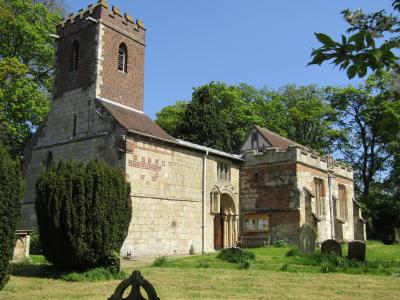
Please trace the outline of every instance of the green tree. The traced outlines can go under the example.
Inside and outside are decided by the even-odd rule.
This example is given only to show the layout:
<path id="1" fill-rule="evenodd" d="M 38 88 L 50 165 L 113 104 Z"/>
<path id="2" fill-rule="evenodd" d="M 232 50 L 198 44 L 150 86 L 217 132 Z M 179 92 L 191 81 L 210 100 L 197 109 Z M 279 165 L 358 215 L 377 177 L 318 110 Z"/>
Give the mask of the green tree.
<path id="1" fill-rule="evenodd" d="M 156 113 L 156 118 L 155 122 L 169 134 L 174 137 L 180 137 L 181 135 L 180 128 L 181 130 L 183 120 L 187 107 L 188 102 L 182 101 L 177 101 L 174 105 L 167 106 L 163 108 L 160 112 Z"/>
<path id="2" fill-rule="evenodd" d="M 344 132 L 338 128 L 333 127 L 336 113 L 327 100 L 327 96 L 326 89 L 321 89 L 314 85 L 302 86 L 288 85 L 276 91 L 271 91 L 265 109 L 264 115 L 266 127 L 275 132 L 300 144 L 308 146 L 317 151 L 325 153 L 329 153 L 333 152 L 332 145 L 343 136 Z"/>
<path id="3" fill-rule="evenodd" d="M 67 14 L 68 7 L 64 0 L 32 0 L 33 3 L 38 4 L 36 3 L 44 5 L 50 12 L 53 12 L 58 13 L 65 17 L 66 17 L 68 13 Z"/>
<path id="4" fill-rule="evenodd" d="M 9 262 L 12 258 L 15 242 L 15 231 L 19 222 L 20 218 L 21 200 L 23 192 L 23 186 L 19 163 L 12 160 L 4 147 L 0 143 L 0 291 L 8 281 L 9 277 Z"/>
<path id="5" fill-rule="evenodd" d="M 36 183 L 36 211 L 41 243 L 44 256 L 57 267 L 80 270 L 105 265 L 114 251 L 119 252 L 123 242 L 127 235 L 131 217 L 130 185 L 126 181 L 120 169 L 111 167 L 102 162 L 93 161 L 86 165 L 73 161 L 61 162 L 56 165 L 50 166 L 48 170 L 43 170 Z"/>
<path id="6" fill-rule="evenodd" d="M 195 89 L 191 102 L 184 105 L 180 103 L 164 108 L 157 116 L 156 122 L 169 133 L 175 137 L 212 147 L 221 150 L 229 152 L 236 152 L 239 148 L 250 128 L 254 125 L 265 127 L 283 136 L 302 144 L 307 145 L 318 151 L 328 151 L 332 143 L 344 133 L 332 127 L 335 116 L 334 110 L 326 100 L 326 89 L 320 89 L 314 86 L 297 87 L 293 85 L 289 85 L 279 90 L 257 89 L 251 86 L 244 84 L 230 86 L 220 82 L 212 82 Z"/>
<path id="7" fill-rule="evenodd" d="M 382 217 L 387 214 L 390 203 L 395 207 L 397 201 L 395 193 L 389 191 L 393 183 L 388 175 L 395 173 L 394 164 L 399 148 L 398 124 L 400 120 L 400 109 L 397 92 L 393 91 L 389 74 L 383 77 L 371 76 L 364 84 L 357 88 L 351 86 L 344 88 L 336 88 L 331 91 L 330 101 L 338 113 L 336 125 L 347 131 L 347 138 L 337 145 L 337 149 L 339 156 L 353 165 L 355 178 L 355 185 L 357 197 L 364 206 L 368 217 L 370 217 L 369 230 L 373 237 L 382 238 L 389 235 L 387 229 L 394 226 L 393 218 Z"/>
<path id="8" fill-rule="evenodd" d="M 336 92 L 333 106 L 338 104 L 337 110 L 345 109 L 348 114 L 343 114 L 339 125 L 348 130 L 349 138 L 341 147 L 342 156 L 354 164 L 358 194 L 365 207 L 370 218 L 369 227 L 370 235 L 383 239 L 390 240 L 394 226 L 399 226 L 397 217 L 392 216 L 397 213 L 399 195 L 396 188 L 399 164 L 397 163 L 399 150 L 400 128 L 400 104 L 399 100 L 400 82 L 398 59 L 394 52 L 400 48 L 400 20 L 399 16 L 400 8 L 400 0 L 392 0 L 393 13 L 383 10 L 367 14 L 360 9 L 355 11 L 345 10 L 341 12 L 349 26 L 347 32 L 351 37 L 342 36 L 341 42 L 337 42 L 327 35 L 322 33 L 316 33 L 316 37 L 324 45 L 312 51 L 312 60 L 309 64 L 319 64 L 329 61 L 346 71 L 350 79 L 356 76 L 363 77 L 370 71 L 375 72 L 375 77 L 370 78 L 362 88 L 358 89 L 349 87 Z"/>
<path id="9" fill-rule="evenodd" d="M 389 13 L 384 10 L 367 14 L 360 9 L 355 11 L 346 10 L 342 11 L 342 15 L 349 26 L 347 32 L 352 35 L 348 37 L 343 34 L 340 42 L 335 42 L 329 35 L 322 33 L 315 33 L 316 38 L 322 43 L 321 47 L 312 51 L 312 59 L 309 64 L 316 64 L 320 65 L 324 62 L 330 61 L 342 69 L 347 71 L 347 74 L 350 79 L 356 76 L 363 77 L 367 74 L 368 70 L 380 72 L 385 69 L 390 70 L 397 69 L 397 58 L 393 50 L 400 48 L 400 20 L 398 16 L 400 9 L 400 0 L 392 0 L 393 13 Z"/>
<path id="10" fill-rule="evenodd" d="M 221 82 L 212 82 L 203 86 L 194 89 L 192 101 L 186 104 L 184 110 L 182 104 L 178 104 L 164 109 L 159 115 L 158 113 L 156 122 L 162 127 L 176 137 L 192 142 L 229 152 L 236 152 L 247 132 L 252 125 L 263 125 L 262 122 L 261 110 L 264 105 L 263 99 L 259 91 L 250 86 L 243 84 L 236 86 L 230 86 Z"/>
<path id="11" fill-rule="evenodd" d="M 25 143 L 29 138 L 31 134 L 43 120 L 48 111 L 55 50 L 54 39 L 51 34 L 55 33 L 55 27 L 60 18 L 60 14 L 51 12 L 44 6 L 37 1 L 25 0 L 0 0 L 0 111 L 0 122 L 7 145 L 14 154 L 21 154 Z"/>
<path id="12" fill-rule="evenodd" d="M 226 151 L 231 151 L 232 147 L 232 141 L 227 127 L 220 110 L 220 105 L 222 93 L 226 92 L 229 93 L 226 89 L 228 87 L 224 84 L 211 82 L 211 83 L 195 89 L 193 93 L 192 100 L 187 106 L 182 122 L 180 130 L 180 137 L 185 140 L 206 146 Z"/>

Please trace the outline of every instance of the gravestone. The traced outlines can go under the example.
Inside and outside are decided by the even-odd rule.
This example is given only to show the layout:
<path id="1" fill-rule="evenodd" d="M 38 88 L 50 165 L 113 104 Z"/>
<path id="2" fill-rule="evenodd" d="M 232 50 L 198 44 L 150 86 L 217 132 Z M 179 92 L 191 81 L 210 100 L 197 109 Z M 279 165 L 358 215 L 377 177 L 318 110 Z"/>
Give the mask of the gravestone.
<path id="1" fill-rule="evenodd" d="M 329 240 L 325 240 L 321 245 L 321 253 L 324 254 L 334 253 L 338 255 L 338 256 L 342 256 L 342 249 L 340 243 L 335 240 L 331 239 L 327 239 Z"/>
<path id="2" fill-rule="evenodd" d="M 353 241 L 348 243 L 348 258 L 351 259 L 356 259 L 359 261 L 363 261 L 365 260 L 366 252 L 366 243 L 362 241 Z"/>
<path id="3" fill-rule="evenodd" d="M 400 243 L 400 227 L 396 227 L 395 229 L 394 227 L 395 237 L 395 243 Z"/>
<path id="4" fill-rule="evenodd" d="M 297 241 L 298 249 L 303 253 L 308 254 L 312 254 L 315 252 L 316 232 L 314 228 L 308 224 L 305 224 L 297 230 Z"/>
<path id="5" fill-rule="evenodd" d="M 119 284 L 114 293 L 108 300 L 142 300 L 146 299 L 151 300 L 160 300 L 157 295 L 155 290 L 151 283 L 145 279 L 143 277 L 139 271 L 134 271 L 130 277 Z M 124 298 L 124 293 L 128 288 L 132 288 L 128 296 Z M 141 295 L 141 287 L 145 291 L 147 295 Z"/>

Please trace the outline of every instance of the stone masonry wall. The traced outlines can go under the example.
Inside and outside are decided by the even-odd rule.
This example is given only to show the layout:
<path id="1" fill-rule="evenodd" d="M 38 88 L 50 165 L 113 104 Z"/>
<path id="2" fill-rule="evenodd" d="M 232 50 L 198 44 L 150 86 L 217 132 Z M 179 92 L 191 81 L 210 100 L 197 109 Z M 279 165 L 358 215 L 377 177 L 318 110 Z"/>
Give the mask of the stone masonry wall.
<path id="1" fill-rule="evenodd" d="M 271 242 L 278 240 L 284 240 L 291 243 L 295 243 L 295 233 L 299 225 L 299 205 L 296 178 L 296 166 L 294 162 L 296 159 L 296 152 L 290 151 L 281 151 L 277 148 L 270 148 L 270 150 L 264 153 L 260 153 L 255 151 L 246 151 L 246 161 L 241 171 L 241 175 L 240 179 L 241 183 L 241 231 L 244 232 L 243 217 L 246 213 L 268 213 L 270 221 L 270 229 L 268 233 L 251 233 L 246 235 L 268 238 L 269 237 Z"/>
<path id="2" fill-rule="evenodd" d="M 296 239 L 295 233 L 300 224 L 299 199 L 297 190 L 296 165 L 294 162 L 262 163 L 259 161 L 258 165 L 245 165 L 242 169 L 240 174 L 241 188 L 240 194 L 241 199 L 242 219 L 244 214 L 249 213 L 268 213 L 270 220 L 270 231 L 269 233 L 271 241 L 280 240 L 285 240 L 289 242 L 294 243 Z M 261 236 L 266 234 L 251 233 L 254 236 Z M 242 225 L 242 232 L 243 230 L 243 222 Z"/>
<path id="3" fill-rule="evenodd" d="M 322 202 L 322 208 L 323 214 L 318 216 L 320 219 L 317 225 L 317 235 L 318 241 L 323 241 L 327 239 L 331 238 L 331 229 L 330 206 L 328 194 L 328 175 L 326 171 L 321 170 L 317 168 L 312 167 L 312 161 L 310 161 L 311 166 L 303 164 L 297 164 L 297 173 L 299 189 L 302 193 L 302 207 L 305 207 L 305 194 L 304 187 L 313 193 L 314 193 L 315 178 L 321 180 L 322 182 L 324 193 L 321 198 Z M 316 202 L 315 197 L 312 197 L 311 200 L 312 211 L 316 214 Z M 302 220 L 305 220 L 305 212 L 306 211 L 302 210 Z"/>
<path id="4" fill-rule="evenodd" d="M 126 165 L 126 172 L 132 186 L 132 199 L 133 215 L 128 234 L 121 251 L 124 256 L 129 252 L 133 256 L 166 255 L 177 254 L 188 254 L 192 244 L 196 253 L 201 253 L 202 247 L 202 219 L 203 153 L 150 141 L 139 137 L 129 138 L 127 142 Z M 206 198 L 205 205 L 206 218 L 205 229 L 205 252 L 213 251 L 213 219 L 211 215 L 209 206 L 211 189 L 216 185 L 230 190 L 236 195 L 235 204 L 238 208 L 238 167 L 234 165 L 231 171 L 231 181 L 222 185 L 217 178 L 217 161 L 222 160 L 210 155 L 207 160 Z"/>
<path id="5" fill-rule="evenodd" d="M 298 149 L 298 166 L 297 164 L 298 187 L 302 194 L 302 207 L 304 207 L 305 192 L 305 188 L 314 193 L 314 179 L 321 179 L 324 187 L 324 194 L 322 198 L 323 204 L 323 214 L 317 217 L 320 217 L 317 228 L 318 234 L 317 241 L 320 242 L 332 238 L 331 227 L 334 223 L 335 239 L 348 241 L 354 239 L 353 210 L 352 202 L 354 198 L 353 173 L 350 169 L 341 166 L 337 164 L 332 167 L 330 172 L 328 169 L 328 161 L 324 158 L 312 153 L 308 153 L 302 150 Z M 339 210 L 339 206 L 337 202 L 339 198 L 339 185 L 345 185 L 347 197 L 347 218 L 343 220 L 338 218 Z M 331 218 L 331 203 L 329 198 L 328 173 L 331 173 L 331 191 L 334 217 L 333 223 Z M 316 208 L 315 197 L 312 197 L 312 203 L 313 211 L 316 212 Z M 302 217 L 306 211 L 302 208 Z"/>
<path id="6" fill-rule="evenodd" d="M 270 233 L 271 240 L 284 239 L 290 242 L 295 242 L 297 228 L 307 221 L 313 225 L 317 224 L 318 238 L 319 243 L 331 237 L 331 208 L 329 199 L 329 189 L 332 196 L 334 215 L 334 223 L 336 234 L 335 238 L 342 240 L 354 240 L 353 204 L 354 192 L 352 171 L 348 168 L 335 163 L 330 167 L 326 158 L 300 147 L 290 146 L 288 150 L 283 151 L 276 148 L 268 148 L 262 153 L 254 151 L 246 151 L 246 161 L 241 171 L 241 200 L 242 216 L 247 213 L 269 213 L 270 221 Z M 345 186 L 347 197 L 347 215 L 345 219 L 338 219 L 339 208 L 336 202 L 339 197 L 339 185 Z M 323 205 L 323 214 L 316 217 L 316 206 L 314 194 L 315 184 L 315 179 L 322 180 L 324 193 L 321 198 Z M 311 210 L 307 211 L 306 198 L 311 192 Z M 328 174 L 331 174 L 331 190 L 328 185 Z M 311 212 L 313 212 L 315 216 L 308 216 Z"/>
<path id="7" fill-rule="evenodd" d="M 64 93 L 63 97 L 52 102 L 51 109 L 37 142 L 33 147 L 30 160 L 27 164 L 27 168 L 25 176 L 25 191 L 23 204 L 21 229 L 31 229 L 36 227 L 36 217 L 34 209 L 35 193 L 35 186 L 37 178 L 41 170 L 45 167 L 50 151 L 54 161 L 62 159 L 73 159 L 86 162 L 92 159 L 97 158 L 104 160 L 112 164 L 118 164 L 114 146 L 116 137 L 113 133 L 117 131 L 113 124 L 112 120 L 105 114 L 100 117 L 98 109 L 93 101 L 88 101 L 94 93 L 94 86 L 91 88 L 83 90 L 79 89 L 72 90 Z M 76 115 L 76 135 L 73 137 L 74 117 Z"/>

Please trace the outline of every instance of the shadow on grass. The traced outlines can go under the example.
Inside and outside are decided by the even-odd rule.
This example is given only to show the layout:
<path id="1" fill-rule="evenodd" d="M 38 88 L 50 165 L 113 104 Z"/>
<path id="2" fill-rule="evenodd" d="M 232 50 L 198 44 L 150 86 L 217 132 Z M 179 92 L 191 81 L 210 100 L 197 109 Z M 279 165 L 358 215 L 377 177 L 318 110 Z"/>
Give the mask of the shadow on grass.
<path id="1" fill-rule="evenodd" d="M 103 267 L 94 268 L 79 272 L 75 271 L 67 270 L 63 270 L 57 269 L 50 264 L 46 263 L 42 264 L 28 263 L 24 263 L 14 264 L 11 275 L 19 277 L 41 278 L 61 280 L 71 282 L 93 282 L 98 281 L 121 280 L 126 280 L 129 276 L 126 272 L 122 271 L 117 272 L 113 272 Z"/>
<path id="2" fill-rule="evenodd" d="M 55 269 L 52 265 L 46 264 L 13 264 L 12 267 L 12 276 L 23 277 L 48 278 L 49 279 L 61 279 L 65 275 L 71 273 L 71 271 L 67 271 L 63 270 L 63 271 Z"/>

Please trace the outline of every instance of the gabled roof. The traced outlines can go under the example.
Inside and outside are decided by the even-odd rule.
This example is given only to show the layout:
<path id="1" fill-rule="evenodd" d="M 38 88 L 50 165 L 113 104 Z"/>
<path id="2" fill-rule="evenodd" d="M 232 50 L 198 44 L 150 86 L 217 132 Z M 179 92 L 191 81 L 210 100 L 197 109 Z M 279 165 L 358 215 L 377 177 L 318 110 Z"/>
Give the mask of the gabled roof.
<path id="1" fill-rule="evenodd" d="M 137 133 L 172 142 L 177 142 L 174 138 L 167 133 L 142 112 L 110 101 L 103 99 L 98 99 L 102 105 L 115 119 L 119 124 L 125 128 L 128 132 Z"/>
<path id="2" fill-rule="evenodd" d="M 289 148 L 290 145 L 295 145 L 303 147 L 305 147 L 295 142 L 281 136 L 267 129 L 258 126 L 254 126 L 257 130 L 263 137 L 271 146 L 280 148 L 281 150 L 285 150 Z"/>
<path id="3" fill-rule="evenodd" d="M 207 152 L 215 155 L 237 160 L 241 160 L 242 156 L 228 153 L 207 147 L 174 138 L 167 133 L 142 112 L 107 99 L 97 98 L 98 102 L 108 111 L 117 122 L 129 132 L 150 137 L 171 143 L 183 147 L 203 152 Z"/>

